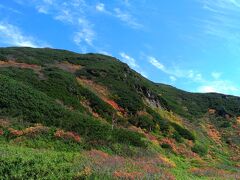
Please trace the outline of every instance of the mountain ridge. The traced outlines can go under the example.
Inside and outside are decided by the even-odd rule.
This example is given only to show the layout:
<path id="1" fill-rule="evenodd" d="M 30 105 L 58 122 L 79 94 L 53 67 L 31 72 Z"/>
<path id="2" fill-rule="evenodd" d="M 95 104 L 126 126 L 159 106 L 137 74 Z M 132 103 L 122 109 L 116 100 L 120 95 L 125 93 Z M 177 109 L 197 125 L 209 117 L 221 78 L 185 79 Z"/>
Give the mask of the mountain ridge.
<path id="1" fill-rule="evenodd" d="M 64 50 L 45 48 L 9 47 L 11 48 L 0 48 L 0 139 L 13 153 L 18 148 L 46 149 L 58 152 L 92 151 L 96 154 L 114 159 L 117 155 L 123 158 L 131 158 L 132 163 L 135 164 L 134 158 L 151 158 L 154 162 L 157 156 L 164 156 L 160 158 L 167 158 L 171 165 L 167 171 L 171 172 L 171 178 L 199 178 L 202 172 L 206 178 L 217 177 L 223 171 L 231 177 L 239 177 L 238 162 L 234 155 L 239 155 L 240 109 L 240 97 L 214 93 L 203 94 L 186 92 L 171 86 L 152 82 L 145 78 L 118 59 L 105 55 L 89 53 L 84 55 Z M 101 177 L 101 172 L 97 171 L 96 164 L 88 167 L 84 167 L 78 172 L 71 170 L 70 177 L 77 176 L 87 178 L 91 176 Z M 129 173 L 135 173 L 137 179 L 139 172 L 136 164 L 136 170 L 129 172 L 115 168 L 111 175 L 103 173 L 104 176 L 128 179 Z M 159 173 L 150 172 L 144 169 L 143 177 L 160 177 Z M 13 177 L 14 172 L 0 168 L 0 175 L 3 170 L 8 178 Z M 161 169 L 158 164 L 152 164 L 157 171 Z M 0 160 L 8 164 L 8 160 L 0 156 Z M 199 166 L 205 166 L 206 171 L 200 171 Z M 92 173 L 84 174 L 89 168 Z M 10 168 L 10 164 L 2 167 Z"/>

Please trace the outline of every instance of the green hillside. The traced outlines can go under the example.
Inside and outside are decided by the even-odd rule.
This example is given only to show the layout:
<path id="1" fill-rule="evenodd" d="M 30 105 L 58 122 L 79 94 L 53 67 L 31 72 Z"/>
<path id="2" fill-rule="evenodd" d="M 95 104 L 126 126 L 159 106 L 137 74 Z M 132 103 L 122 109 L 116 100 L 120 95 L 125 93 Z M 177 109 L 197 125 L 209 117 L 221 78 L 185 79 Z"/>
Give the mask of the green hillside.
<path id="1" fill-rule="evenodd" d="M 143 77 L 116 58 L 99 54 L 79 54 L 65 50 L 12 47 L 8 48 L 0 48 L 0 144 L 0 179 L 124 179 L 240 179 L 240 97 L 211 93 L 207 94 L 193 93 L 186 92 L 167 85 L 154 83 Z"/>

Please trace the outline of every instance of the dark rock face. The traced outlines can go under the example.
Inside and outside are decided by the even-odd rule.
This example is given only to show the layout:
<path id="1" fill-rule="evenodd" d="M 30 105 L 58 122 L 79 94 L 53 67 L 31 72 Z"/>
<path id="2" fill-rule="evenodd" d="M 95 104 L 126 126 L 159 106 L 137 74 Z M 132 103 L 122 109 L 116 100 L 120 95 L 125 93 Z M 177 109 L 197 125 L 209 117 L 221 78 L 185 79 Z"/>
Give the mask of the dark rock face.
<path id="1" fill-rule="evenodd" d="M 152 92 L 151 90 L 146 88 L 147 87 L 136 87 L 137 91 L 143 96 L 143 98 L 150 106 L 155 108 L 166 109 L 168 110 L 168 106 L 166 101 L 161 97 L 157 94 Z"/>

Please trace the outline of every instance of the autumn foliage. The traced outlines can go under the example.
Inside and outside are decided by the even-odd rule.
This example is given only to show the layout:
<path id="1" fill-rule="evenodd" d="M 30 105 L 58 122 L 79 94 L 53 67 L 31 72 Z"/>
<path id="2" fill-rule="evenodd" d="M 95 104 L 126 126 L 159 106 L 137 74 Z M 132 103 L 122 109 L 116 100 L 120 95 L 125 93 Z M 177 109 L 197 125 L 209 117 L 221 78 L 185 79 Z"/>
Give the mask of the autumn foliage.
<path id="1" fill-rule="evenodd" d="M 68 132 L 70 131 L 64 132 L 66 131 L 60 129 L 56 131 L 54 135 L 55 137 L 65 139 L 72 140 L 76 142 L 80 142 L 81 140 L 80 136 L 76 133 L 74 132 Z"/>

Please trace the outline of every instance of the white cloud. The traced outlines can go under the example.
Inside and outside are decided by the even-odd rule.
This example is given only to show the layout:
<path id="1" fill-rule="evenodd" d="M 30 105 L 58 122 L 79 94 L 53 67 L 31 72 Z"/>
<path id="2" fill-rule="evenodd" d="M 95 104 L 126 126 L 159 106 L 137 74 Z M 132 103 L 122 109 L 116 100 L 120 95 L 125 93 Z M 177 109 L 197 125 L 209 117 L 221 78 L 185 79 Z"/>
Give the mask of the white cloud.
<path id="1" fill-rule="evenodd" d="M 232 82 L 224 80 L 214 80 L 216 81 L 211 81 L 207 82 L 203 85 L 199 86 L 197 90 L 199 92 L 205 92 L 203 93 L 209 92 L 213 92 L 227 94 L 240 94 L 240 88 L 239 88 L 232 83 Z"/>
<path id="2" fill-rule="evenodd" d="M 65 23 L 74 23 L 74 18 L 70 9 L 62 9 L 60 13 L 59 11 L 59 14 L 54 17 L 56 20 L 59 20 Z"/>
<path id="3" fill-rule="evenodd" d="M 36 8 L 36 9 L 39 13 L 43 13 L 47 15 L 52 17 L 52 18 L 65 24 L 72 27 L 74 32 L 73 31 L 72 38 L 73 42 L 80 48 L 82 52 L 86 52 L 89 47 L 94 48 L 95 50 L 94 42 L 96 38 L 96 33 L 93 27 L 95 27 L 93 25 L 87 17 L 88 9 L 89 11 L 89 6 L 86 2 L 85 0 L 71 0 L 67 1 L 47 0 L 29 1 L 31 0 L 28 1 L 30 5 Z"/>
<path id="4" fill-rule="evenodd" d="M 112 54 L 106 51 L 101 50 L 97 52 L 100 54 L 101 54 L 109 56 L 114 56 Z"/>
<path id="5" fill-rule="evenodd" d="M 215 88 L 211 86 L 206 86 L 208 85 L 204 86 L 200 86 L 197 91 L 200 92 L 205 93 L 216 92 Z"/>
<path id="6" fill-rule="evenodd" d="M 136 60 L 125 53 L 123 52 L 121 52 L 120 55 L 123 61 L 129 65 L 130 67 L 135 68 L 140 66 L 136 63 Z"/>
<path id="7" fill-rule="evenodd" d="M 48 14 L 48 8 L 46 7 L 41 6 L 37 6 L 36 8 L 38 12 L 44 14 Z"/>
<path id="8" fill-rule="evenodd" d="M 18 27 L 8 23 L 4 22 L 0 22 L 0 41 L 3 43 L 7 45 L 13 46 L 17 46 L 34 47 L 43 47 L 50 46 L 46 44 L 37 40 L 34 38 L 33 37 L 24 35 L 22 31 Z"/>
<path id="9" fill-rule="evenodd" d="M 142 71 L 140 71 L 140 73 L 143 77 L 148 78 L 148 76 L 146 72 Z"/>
<path id="10" fill-rule="evenodd" d="M 98 51 L 102 48 L 96 46 L 98 38 L 97 30 L 94 26 L 93 20 L 89 18 L 90 13 L 95 9 L 96 12 L 100 12 L 113 17 L 119 20 L 125 24 L 132 28 L 138 29 L 143 26 L 138 23 L 136 19 L 132 14 L 132 9 L 129 8 L 130 3 L 126 0 L 122 2 L 115 2 L 112 6 L 111 4 L 111 9 L 107 10 L 105 4 L 101 2 L 93 4 L 89 1 L 85 0 L 70 0 L 66 1 L 62 0 L 14 0 L 22 6 L 26 6 L 26 4 L 35 8 L 38 12 L 46 15 L 69 26 L 73 29 L 72 38 L 73 42 L 84 52 L 90 48 Z M 113 8 L 120 6 L 122 8 Z"/>
<path id="11" fill-rule="evenodd" d="M 118 8 L 115 8 L 114 10 L 115 16 L 123 22 L 130 26 L 131 27 L 135 29 L 138 29 L 144 27 L 139 23 L 138 23 L 134 17 L 129 13 Z"/>
<path id="12" fill-rule="evenodd" d="M 215 40 L 219 41 L 231 52 L 239 54 L 240 48 L 240 23 L 239 19 L 240 9 L 240 1 L 238 0 L 197 0 L 202 6 L 205 11 L 208 11 L 204 17 L 197 21 L 199 27 L 201 27 L 201 34 L 203 34 L 207 35 L 212 38 L 215 38 Z"/>
<path id="13" fill-rule="evenodd" d="M 199 87 L 195 90 L 198 92 L 214 92 L 226 94 L 236 94 L 240 95 L 240 88 L 237 86 L 232 82 L 227 80 L 221 79 L 221 73 L 217 72 L 212 72 L 212 73 L 208 75 L 214 79 L 212 80 L 205 79 L 201 73 L 197 71 L 191 70 L 181 69 L 178 67 L 167 67 L 163 64 L 157 59 L 151 56 L 147 56 L 148 61 L 154 66 L 161 71 L 166 74 L 169 75 L 171 82 L 175 82 L 178 79 L 186 79 L 190 80 L 190 82 L 195 84 Z"/>
<path id="14" fill-rule="evenodd" d="M 130 13 L 129 8 L 124 8 L 124 10 L 123 10 L 119 8 L 115 8 L 112 10 L 108 10 L 105 8 L 105 4 L 101 3 L 97 3 L 95 7 L 96 11 L 101 12 L 116 18 L 121 21 L 125 24 L 132 28 L 137 29 L 144 27 L 139 23 L 137 21 L 135 17 Z M 130 4 L 127 0 L 122 2 L 121 3 L 128 7 L 130 6 Z"/>
<path id="15" fill-rule="evenodd" d="M 203 80 L 202 74 L 196 71 L 191 70 L 187 70 L 181 69 L 180 68 L 175 66 L 176 67 L 167 67 L 159 61 L 159 60 L 152 56 L 147 56 L 148 61 L 154 66 L 163 72 L 167 74 L 176 78 L 185 78 L 198 82 L 202 82 Z"/>
<path id="16" fill-rule="evenodd" d="M 119 53 L 120 56 L 122 61 L 128 64 L 131 68 L 135 70 L 139 73 L 146 78 L 148 78 L 148 76 L 146 72 L 138 65 L 135 59 L 124 52 Z"/>
<path id="17" fill-rule="evenodd" d="M 89 45 L 89 46 L 93 46 L 93 41 L 95 36 L 95 32 L 93 31 L 92 26 L 86 19 L 83 19 L 79 18 L 78 21 L 79 26 L 81 26 L 80 30 L 79 31 L 75 33 L 74 40 L 74 41 L 77 45 L 81 46 L 81 45 L 83 41 Z"/>
<path id="18" fill-rule="evenodd" d="M 98 3 L 96 6 L 96 10 L 100 12 L 105 12 L 106 10 L 105 9 L 105 5 L 102 3 Z"/>
<path id="19" fill-rule="evenodd" d="M 165 66 L 156 59 L 156 58 L 149 56 L 148 58 L 150 63 L 157 68 L 164 72 L 166 72 Z"/>

